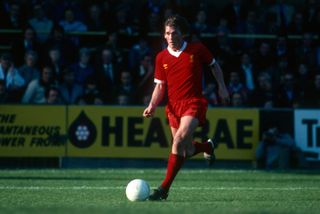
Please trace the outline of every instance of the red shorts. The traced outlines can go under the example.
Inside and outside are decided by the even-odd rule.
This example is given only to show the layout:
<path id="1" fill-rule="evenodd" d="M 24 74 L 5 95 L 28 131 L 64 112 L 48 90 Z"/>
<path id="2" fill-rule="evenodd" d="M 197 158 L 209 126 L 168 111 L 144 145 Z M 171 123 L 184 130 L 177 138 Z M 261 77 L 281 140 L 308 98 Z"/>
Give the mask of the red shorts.
<path id="1" fill-rule="evenodd" d="M 199 121 L 199 125 L 201 126 L 205 124 L 206 120 L 206 113 L 208 105 L 207 99 L 203 98 L 190 98 L 192 99 L 182 100 L 178 101 L 169 103 L 166 107 L 166 114 L 169 121 L 169 125 L 174 128 L 179 128 L 180 123 L 180 119 L 184 116 L 192 116 L 198 119 Z"/>

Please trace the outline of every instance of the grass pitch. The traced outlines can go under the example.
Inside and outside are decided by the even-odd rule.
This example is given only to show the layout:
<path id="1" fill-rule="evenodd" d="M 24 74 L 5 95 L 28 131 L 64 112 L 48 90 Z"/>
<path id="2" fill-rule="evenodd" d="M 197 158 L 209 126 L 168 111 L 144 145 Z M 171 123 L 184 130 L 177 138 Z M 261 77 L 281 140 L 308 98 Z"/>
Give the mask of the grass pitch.
<path id="1" fill-rule="evenodd" d="M 277 172 L 234 170 L 198 170 L 182 169 L 174 182 L 167 201 L 157 202 L 146 201 L 142 202 L 131 202 L 126 199 L 125 192 L 126 185 L 131 179 L 140 178 L 147 180 L 152 188 L 158 187 L 164 176 L 165 169 L 159 170 L 143 169 L 110 169 L 72 170 L 0 170 L 0 213 L 113 213 L 180 213 L 265 213 L 320 213 L 320 173 L 312 171 L 285 171 Z"/>

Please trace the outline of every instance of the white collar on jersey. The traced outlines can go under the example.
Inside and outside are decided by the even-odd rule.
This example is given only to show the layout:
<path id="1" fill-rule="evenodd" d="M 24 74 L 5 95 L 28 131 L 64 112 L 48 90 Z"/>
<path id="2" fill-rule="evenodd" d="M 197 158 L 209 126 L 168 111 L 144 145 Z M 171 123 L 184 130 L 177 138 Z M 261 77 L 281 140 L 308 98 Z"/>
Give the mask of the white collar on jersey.
<path id="1" fill-rule="evenodd" d="M 180 57 L 178 56 L 184 51 L 187 46 L 187 42 L 185 41 L 184 41 L 181 48 L 179 49 L 181 50 L 176 51 L 172 50 L 168 45 L 167 49 L 170 54 L 176 57 Z"/>

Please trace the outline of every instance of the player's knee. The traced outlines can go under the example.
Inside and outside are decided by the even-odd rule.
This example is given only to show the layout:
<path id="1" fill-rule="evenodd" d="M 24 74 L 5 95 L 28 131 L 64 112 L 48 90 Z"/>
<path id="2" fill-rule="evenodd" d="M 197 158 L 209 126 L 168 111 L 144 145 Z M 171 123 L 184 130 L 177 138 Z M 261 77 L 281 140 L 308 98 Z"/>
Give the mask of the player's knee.
<path id="1" fill-rule="evenodd" d="M 173 150 L 176 151 L 180 151 L 184 149 L 184 147 L 181 141 L 176 141 L 178 142 L 173 142 L 172 147 Z"/>
<path id="2" fill-rule="evenodd" d="M 184 134 L 178 133 L 174 136 L 173 143 L 176 144 L 182 144 L 186 137 Z"/>

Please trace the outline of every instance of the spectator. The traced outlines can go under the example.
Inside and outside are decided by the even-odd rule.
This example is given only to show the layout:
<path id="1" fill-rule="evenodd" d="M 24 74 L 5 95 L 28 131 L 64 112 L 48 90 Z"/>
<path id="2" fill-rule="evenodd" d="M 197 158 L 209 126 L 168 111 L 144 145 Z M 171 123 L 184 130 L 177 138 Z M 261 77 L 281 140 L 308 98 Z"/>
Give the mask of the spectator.
<path id="1" fill-rule="evenodd" d="M 0 18 L 1 20 L 5 20 L 7 13 L 8 13 L 9 3 L 8 1 L 1 1 L 0 6 Z M 4 27 L 2 26 L 3 22 L 2 24 L 1 22 L 0 27 Z"/>
<path id="2" fill-rule="evenodd" d="M 226 18 L 227 18 L 230 29 L 234 30 L 237 26 L 239 24 L 245 20 L 247 16 L 247 7 L 243 4 L 242 0 L 233 0 L 223 9 L 223 13 Z"/>
<path id="3" fill-rule="evenodd" d="M 315 0 L 305 0 L 304 2 L 305 2 L 302 12 L 303 10 L 303 15 L 304 21 L 303 25 L 305 26 L 306 31 L 314 33 L 317 33 L 318 31 L 317 26 L 320 26 L 316 24 L 317 14 L 320 13 L 320 8 L 319 1 Z"/>
<path id="4" fill-rule="evenodd" d="M 134 84 L 132 76 L 130 72 L 128 71 L 122 71 L 120 77 L 120 82 L 118 86 L 117 87 L 116 91 L 117 95 L 122 94 L 128 95 L 128 96 L 130 99 L 130 103 L 135 103 L 136 94 L 136 87 Z"/>
<path id="5" fill-rule="evenodd" d="M 216 84 L 212 82 L 211 82 L 207 84 L 205 88 L 204 88 L 202 93 L 203 95 L 208 101 L 209 106 L 217 106 L 219 102 L 219 98 L 218 97 Z"/>
<path id="6" fill-rule="evenodd" d="M 161 26 L 161 18 L 159 13 L 153 11 L 153 12 L 150 13 L 148 19 L 148 32 L 154 33 L 158 33 L 159 31 L 159 26 Z"/>
<path id="7" fill-rule="evenodd" d="M 262 168 L 271 169 L 278 168 L 283 169 L 288 168 L 293 166 L 290 164 L 294 161 L 298 163 L 298 167 L 304 163 L 303 153 L 296 147 L 294 140 L 290 134 L 280 130 L 276 125 L 263 132 L 262 139 L 258 146 L 256 151 L 256 155 L 258 167 Z"/>
<path id="8" fill-rule="evenodd" d="M 146 94 L 148 95 L 143 96 L 142 101 L 142 105 L 144 106 L 148 106 L 148 105 L 150 102 L 151 98 L 151 94 Z"/>
<path id="9" fill-rule="evenodd" d="M 64 11 L 64 19 L 59 22 L 60 26 L 62 26 L 65 32 L 83 32 L 87 31 L 87 26 L 83 23 L 75 18 L 75 15 L 73 10 L 69 8 Z"/>
<path id="10" fill-rule="evenodd" d="M 314 69 L 316 68 L 317 64 L 316 47 L 314 39 L 312 34 L 307 32 L 302 35 L 302 40 L 300 40 L 300 44 L 297 45 L 295 51 L 295 61 L 298 62 L 305 62 L 308 66 L 309 68 Z"/>
<path id="11" fill-rule="evenodd" d="M 4 15 L 4 20 L 1 21 L 0 27 L 6 29 L 18 29 L 16 30 L 23 29 L 25 26 L 25 20 L 21 12 L 21 8 L 19 4 L 14 2 L 12 2 L 9 6 L 8 14 Z"/>
<path id="12" fill-rule="evenodd" d="M 140 60 L 140 64 L 139 66 L 135 71 L 133 75 L 134 83 L 137 88 L 137 91 L 139 95 L 143 96 L 152 92 L 153 86 L 153 77 L 154 67 L 152 59 L 150 55 L 146 55 Z"/>
<path id="13" fill-rule="evenodd" d="M 75 83 L 75 74 L 72 70 L 68 69 L 64 69 L 63 74 L 62 82 L 59 87 L 59 89 L 61 96 L 62 100 L 67 104 L 76 104 L 76 103 L 78 100 L 83 94 L 83 87 L 80 85 Z"/>
<path id="14" fill-rule="evenodd" d="M 51 87 L 47 89 L 45 95 L 46 99 L 46 103 L 52 105 L 59 105 L 64 104 L 61 99 L 59 91 L 59 89 L 55 87 Z"/>
<path id="15" fill-rule="evenodd" d="M 64 19 L 59 22 L 59 25 L 62 26 L 65 32 L 85 32 L 87 31 L 87 27 L 85 24 L 78 20 L 76 20 L 74 12 L 72 9 L 66 9 L 64 15 Z M 71 41 L 77 46 L 79 46 L 80 42 L 80 38 L 77 36 L 71 36 Z"/>
<path id="16" fill-rule="evenodd" d="M 97 96 L 94 98 L 93 105 L 104 105 L 104 102 L 102 97 L 101 96 Z"/>
<path id="17" fill-rule="evenodd" d="M 224 32 L 225 34 L 229 34 L 231 31 L 228 25 L 228 20 L 224 17 L 220 17 L 218 25 L 215 30 L 215 32 Z"/>
<path id="18" fill-rule="evenodd" d="M 276 0 L 278 1 L 274 4 L 268 9 L 267 10 L 271 13 L 275 14 L 276 16 L 276 22 L 278 26 L 280 26 L 281 29 L 285 30 L 290 22 L 291 22 L 291 18 L 292 18 L 294 13 L 294 9 L 293 5 L 289 4 L 284 2 L 284 0 Z"/>
<path id="19" fill-rule="evenodd" d="M 300 97 L 304 97 L 309 86 L 313 84 L 311 78 L 313 76 L 309 68 L 306 64 L 302 63 L 301 63 L 296 67 L 298 67 L 297 70 L 295 77 L 296 77 L 295 79 L 297 80 L 296 83 L 300 96 Z M 305 102 L 305 98 L 304 101 L 302 102 Z"/>
<path id="20" fill-rule="evenodd" d="M 104 29 L 108 34 L 110 30 L 111 32 L 112 23 L 114 20 L 113 13 L 114 9 L 112 3 L 108 0 L 103 0 L 100 6 L 101 12 L 101 16 L 105 23 Z"/>
<path id="21" fill-rule="evenodd" d="M 64 59 L 66 63 L 71 63 L 75 61 L 76 57 L 77 50 L 75 45 L 66 37 L 64 29 L 60 26 L 59 25 L 55 25 L 52 30 L 50 34 L 48 41 L 44 44 L 45 50 L 56 49 L 57 49 L 61 50 L 62 58 L 63 59 Z M 42 54 L 44 55 L 49 54 L 46 52 Z"/>
<path id="22" fill-rule="evenodd" d="M 108 34 L 108 39 L 104 47 L 105 48 L 107 48 L 111 50 L 114 56 L 114 59 L 117 64 L 128 64 L 127 59 L 128 58 L 126 54 L 123 52 L 125 52 L 122 47 L 121 48 L 119 44 L 118 33 L 116 32 L 110 32 L 112 33 Z"/>
<path id="23" fill-rule="evenodd" d="M 266 9 L 272 2 L 273 1 L 269 1 L 253 0 L 247 0 L 246 3 L 247 4 L 249 8 L 248 10 L 250 11 L 254 11 L 256 14 L 257 18 L 257 22 L 262 23 L 260 24 L 265 24 L 266 22 L 266 17 L 267 13 Z M 264 25 L 263 27 L 265 27 Z"/>
<path id="24" fill-rule="evenodd" d="M 230 72 L 230 78 L 229 82 L 227 86 L 230 94 L 238 93 L 240 94 L 243 101 L 247 100 L 248 96 L 248 91 L 244 84 L 243 83 L 240 78 L 240 74 L 238 72 L 232 71 L 234 72 Z"/>
<path id="25" fill-rule="evenodd" d="M 52 79 L 53 73 L 52 68 L 48 66 L 44 66 L 41 72 L 40 78 L 34 80 L 29 83 L 22 99 L 22 103 L 33 104 L 43 104 L 47 102 L 46 99 L 45 93 L 48 88 L 53 84 L 53 77 Z"/>
<path id="26" fill-rule="evenodd" d="M 92 66 L 90 64 L 91 55 L 91 51 L 87 48 L 81 48 L 79 51 L 79 61 L 71 66 L 71 70 L 75 72 L 75 83 L 84 86 L 86 79 L 91 76 L 94 76 L 94 70 Z"/>
<path id="27" fill-rule="evenodd" d="M 251 106 L 256 107 L 264 108 L 268 108 L 269 109 L 277 106 L 276 88 L 273 87 L 271 77 L 268 73 L 263 72 L 258 75 L 258 82 L 257 87 L 253 92 L 250 99 Z"/>
<path id="28" fill-rule="evenodd" d="M 103 99 L 103 97 L 99 91 L 97 87 L 97 85 L 93 78 L 92 79 L 91 77 L 87 79 L 84 89 L 84 93 L 83 96 L 80 97 L 78 101 L 78 104 L 83 105 L 100 105 L 104 104 Z"/>
<path id="29" fill-rule="evenodd" d="M 245 86 L 249 91 L 253 91 L 255 89 L 256 81 L 256 75 L 255 70 L 252 63 L 251 64 L 251 59 L 249 55 L 250 54 L 245 53 L 241 55 L 240 72 L 241 70 L 240 75 L 241 80 L 245 85 Z"/>
<path id="30" fill-rule="evenodd" d="M 26 86 L 27 85 L 34 79 L 35 79 L 39 78 L 40 74 L 40 72 L 38 68 L 37 69 L 38 54 L 34 51 L 27 51 L 25 55 L 25 62 L 23 66 L 19 68 L 19 71 L 21 75 L 25 81 Z"/>
<path id="31" fill-rule="evenodd" d="M 213 29 L 208 22 L 207 16 L 207 12 L 204 10 L 200 9 L 197 13 L 195 22 L 192 25 L 192 30 L 198 34 L 207 33 L 213 33 Z"/>
<path id="32" fill-rule="evenodd" d="M 149 26 L 150 27 L 154 28 L 159 27 L 161 27 L 157 25 L 160 23 L 156 24 L 155 22 L 155 26 L 150 26 L 150 22 L 149 21 L 152 16 L 155 17 L 157 17 L 158 21 L 160 21 L 159 17 L 161 17 L 160 13 L 161 14 L 165 5 L 163 4 L 165 3 L 164 1 L 152 0 L 147 0 L 142 4 L 140 14 L 139 21 L 140 25 L 139 27 L 141 31 L 142 34 L 145 34 L 149 32 L 150 30 Z M 158 32 L 159 30 L 159 28 L 157 29 L 153 29 L 153 32 Z"/>
<path id="33" fill-rule="evenodd" d="M 277 64 L 274 69 L 271 69 L 267 71 L 266 72 L 271 76 L 274 87 L 279 87 L 281 83 L 282 85 L 283 79 L 282 79 L 286 73 L 292 72 L 291 66 L 289 65 L 289 61 L 288 57 L 284 55 L 284 56 L 279 57 L 277 61 Z"/>
<path id="34" fill-rule="evenodd" d="M 265 19 L 265 27 L 263 28 L 263 32 L 267 34 L 278 34 L 280 31 L 280 27 L 277 22 L 277 14 L 274 12 L 266 12 Z"/>
<path id="35" fill-rule="evenodd" d="M 57 80 L 60 82 L 61 82 L 62 76 L 61 72 L 65 66 L 63 59 L 61 55 L 61 50 L 57 48 L 53 48 L 48 51 L 49 60 L 48 65 L 51 66 L 52 70 L 53 79 Z"/>
<path id="36" fill-rule="evenodd" d="M 257 17 L 255 12 L 253 11 L 249 11 L 247 16 L 246 20 L 238 24 L 236 30 L 235 28 L 235 33 L 242 34 L 252 35 L 261 34 L 262 32 L 261 25 L 262 24 L 257 21 Z M 245 50 L 252 53 L 256 45 L 256 39 L 254 38 L 242 38 L 240 39 L 235 41 L 239 44 L 237 45 L 241 50 Z"/>
<path id="37" fill-rule="evenodd" d="M 278 101 L 279 107 L 290 108 L 296 107 L 296 103 L 298 102 L 300 97 L 299 96 L 300 94 L 297 87 L 296 86 L 295 82 L 296 82 L 292 73 L 286 73 L 283 78 L 283 82 L 280 86 L 278 93 Z"/>
<path id="38" fill-rule="evenodd" d="M 215 41 L 213 49 L 215 50 L 219 64 L 223 69 L 227 71 L 227 70 L 232 69 L 232 66 L 235 62 L 235 53 L 233 48 L 231 45 L 229 35 L 222 31 L 220 31 L 216 33 L 216 41 Z"/>
<path id="39" fill-rule="evenodd" d="M 4 80 L 0 79 L 0 104 L 4 104 L 9 103 L 8 94 L 6 89 L 5 82 Z"/>
<path id="40" fill-rule="evenodd" d="M 310 87 L 308 87 L 308 90 L 305 95 L 306 101 L 306 107 L 319 109 L 320 107 L 320 73 L 318 73 L 314 75 L 313 81 Z"/>
<path id="41" fill-rule="evenodd" d="M 136 30 L 132 24 L 128 16 L 129 12 L 127 9 L 123 8 L 117 10 L 115 15 L 115 19 L 111 28 L 112 28 L 112 31 L 114 31 L 122 35 L 131 35 L 136 32 Z"/>
<path id="42" fill-rule="evenodd" d="M 291 24 L 290 22 L 288 28 L 288 33 L 291 34 L 299 35 L 303 33 L 305 29 L 304 24 L 303 16 L 302 12 L 298 11 L 294 14 L 293 20 L 292 18 Z"/>
<path id="43" fill-rule="evenodd" d="M 264 41 L 260 43 L 257 53 L 254 54 L 254 60 L 253 58 L 254 66 L 257 71 L 265 71 L 273 69 L 275 62 L 275 57 L 273 54 L 269 43 L 265 41 Z"/>
<path id="44" fill-rule="evenodd" d="M 131 70 L 135 70 L 138 69 L 139 63 L 146 55 L 150 55 L 152 51 L 146 39 L 142 37 L 142 38 L 138 39 L 140 40 L 132 46 L 129 53 L 129 67 Z"/>
<path id="45" fill-rule="evenodd" d="M 320 6 L 319 1 L 315 0 L 308 0 L 304 2 L 306 4 L 303 11 L 304 19 L 305 23 L 304 24 L 306 31 L 307 32 L 316 33 L 314 34 L 319 34 L 319 29 L 318 27 L 320 23 Z"/>
<path id="46" fill-rule="evenodd" d="M 239 93 L 235 92 L 236 93 L 231 94 L 231 106 L 234 107 L 238 107 L 238 108 L 246 106 L 245 105 L 245 100 L 242 95 L 243 94 Z"/>
<path id="47" fill-rule="evenodd" d="M 168 6 L 164 8 L 163 11 L 162 20 L 166 20 L 168 17 L 175 15 L 173 14 L 176 14 L 175 9 L 169 6 Z"/>
<path id="48" fill-rule="evenodd" d="M 36 34 L 33 28 L 32 27 L 28 27 L 24 29 L 23 34 L 23 39 L 20 39 L 16 41 L 12 44 L 12 49 L 11 49 L 14 60 L 15 65 L 20 66 L 24 63 L 24 58 L 27 51 L 34 51 L 40 54 L 41 48 L 39 44 L 36 40 Z"/>
<path id="49" fill-rule="evenodd" d="M 111 50 L 107 48 L 105 48 L 101 51 L 100 56 L 100 58 L 96 65 L 97 77 L 97 82 L 99 90 L 101 91 L 104 98 L 104 102 L 109 103 L 110 103 L 114 102 L 115 96 L 115 86 L 119 84 L 120 78 L 119 68 L 117 64 L 115 62 L 114 64 L 113 54 Z"/>
<path id="50" fill-rule="evenodd" d="M 84 15 L 83 10 L 80 4 L 82 4 L 83 1 L 76 0 L 72 0 L 64 1 L 58 0 L 60 1 L 55 1 L 50 9 L 51 15 L 52 16 L 55 23 L 60 23 L 58 22 L 65 18 L 65 11 L 68 10 L 72 10 L 75 18 L 77 20 L 82 20 L 84 19 Z"/>
<path id="51" fill-rule="evenodd" d="M 0 60 L 0 80 L 4 80 L 5 82 L 7 74 L 10 67 L 13 62 L 12 63 L 12 58 L 10 54 L 2 54 Z"/>
<path id="52" fill-rule="evenodd" d="M 17 68 L 17 72 L 10 72 L 10 76 L 22 77 L 26 84 L 17 88 L 20 93 L 20 98 L 15 89 L 7 87 L 8 102 L 15 102 L 11 99 L 21 99 L 24 88 L 35 78 L 40 76 L 38 68 L 49 64 L 53 66 L 54 76 L 62 81 L 62 71 L 66 66 L 76 72 L 76 82 L 84 86 L 86 78 L 96 78 L 99 90 L 104 90 L 95 97 L 103 97 L 103 102 L 116 103 L 116 86 L 120 80 L 120 70 L 128 70 L 132 75 L 136 92 L 141 95 L 140 103 L 144 95 L 148 96 L 153 84 L 151 80 L 152 61 L 150 57 L 153 53 L 152 47 L 159 48 L 158 40 L 142 35 L 138 37 L 124 37 L 118 33 L 130 35 L 135 32 L 153 29 L 158 32 L 157 24 L 165 17 L 176 12 L 187 14 L 189 18 L 195 17 L 196 19 L 192 26 L 198 32 L 206 33 L 212 31 L 208 18 L 217 18 L 219 22 L 215 30 L 216 34 L 216 39 L 204 38 L 205 42 L 209 42 L 218 57 L 217 60 L 226 71 L 231 71 L 230 78 L 234 71 L 246 73 L 239 65 L 239 60 L 243 61 L 247 56 L 243 55 L 244 49 L 249 55 L 250 61 L 254 85 L 254 90 L 261 92 L 257 78 L 257 73 L 267 73 L 271 78 L 272 91 L 278 96 L 275 90 L 281 86 L 280 96 L 282 100 L 275 98 L 274 107 L 281 107 L 285 101 L 283 90 L 285 83 L 284 78 L 286 74 L 292 72 L 296 82 L 297 99 L 294 99 L 294 106 L 310 107 L 317 104 L 309 99 L 317 98 L 312 91 L 317 91 L 314 86 L 314 74 L 320 69 L 320 47 L 314 36 L 319 34 L 320 12 L 320 5 L 318 1 L 312 0 L 306 0 L 302 3 L 279 0 L 270 1 L 252 0 L 232 0 L 230 4 L 219 13 L 215 8 L 209 8 L 213 4 L 206 2 L 200 2 L 178 1 L 166 2 L 162 0 L 147 0 L 143 3 L 139 2 L 100 0 L 91 2 L 86 0 L 80 2 L 76 0 L 64 1 L 25 1 L 5 0 L 0 5 L 1 29 L 9 28 L 23 31 L 22 37 L 14 41 L 3 33 L 0 39 L 4 45 L 11 44 L 12 64 Z M 79 43 L 72 43 L 59 23 L 65 21 L 70 29 L 77 20 L 90 30 L 108 31 L 107 43 L 102 45 L 102 50 L 109 49 L 112 53 L 112 81 L 106 84 L 103 78 L 108 78 L 109 72 L 101 73 L 103 67 L 101 61 L 96 63 L 99 73 L 89 60 L 94 57 L 93 53 L 88 54 L 81 50 L 78 57 Z M 267 34 L 277 35 L 277 40 L 260 40 L 249 38 L 237 39 L 229 37 L 229 32 L 236 33 L 255 34 L 262 31 Z M 146 27 L 137 31 L 136 14 L 141 14 L 141 26 Z M 286 33 L 302 35 L 302 39 L 296 39 L 288 38 Z M 88 45 L 95 44 L 94 38 L 82 37 Z M 8 70 L 2 68 L 1 62 L 0 71 L 3 76 L 7 76 Z M 211 17 L 208 11 L 220 14 L 220 17 Z M 240 82 L 246 83 L 246 75 L 240 75 Z M 232 94 L 237 92 L 237 86 L 232 86 L 230 90 Z M 184 10 L 186 7 L 194 8 L 193 12 Z M 48 50 L 54 50 L 49 58 Z M 295 11 L 291 3 L 297 6 Z M 212 96 L 212 103 L 217 99 Z M 250 103 L 253 97 L 249 94 Z M 270 41 L 275 41 L 270 47 Z M 88 12 L 85 17 L 83 11 Z M 6 78 L 2 77 L 7 85 Z M 257 22 L 263 22 L 258 26 Z M 250 66 L 246 66 L 248 72 Z"/>
<path id="53" fill-rule="evenodd" d="M 100 7 L 96 4 L 92 4 L 88 9 L 88 13 L 86 21 L 86 26 L 87 26 L 89 31 L 104 31 L 106 30 L 106 26 L 105 19 L 102 18 L 102 15 Z"/>
<path id="54" fill-rule="evenodd" d="M 124 94 L 122 93 L 118 95 L 117 98 L 117 104 L 121 106 L 127 106 L 131 104 L 131 100 L 129 95 L 128 94 Z"/>
<path id="55" fill-rule="evenodd" d="M 25 84 L 25 81 L 18 71 L 19 70 L 15 68 L 11 55 L 7 54 L 3 54 L 1 57 L 0 62 L 0 80 L 6 81 L 5 82 L 6 90 L 8 94 L 8 101 L 11 102 L 18 102 L 21 98 Z"/>
<path id="56" fill-rule="evenodd" d="M 52 30 L 53 26 L 53 21 L 47 18 L 46 15 L 46 14 L 41 4 L 35 4 L 33 7 L 33 11 L 34 15 L 33 18 L 29 19 L 29 23 L 33 28 L 36 32 L 38 36 L 37 37 L 37 38 L 40 43 L 43 43 L 48 40 L 49 34 Z"/>
<path id="57" fill-rule="evenodd" d="M 291 50 L 288 43 L 287 37 L 288 36 L 279 34 L 275 42 L 274 49 L 275 53 L 274 53 L 277 58 L 279 58 L 283 56 L 288 56 L 286 57 L 292 58 L 290 57 L 293 52 L 293 50 Z"/>

